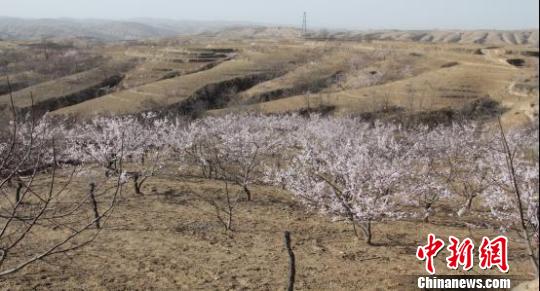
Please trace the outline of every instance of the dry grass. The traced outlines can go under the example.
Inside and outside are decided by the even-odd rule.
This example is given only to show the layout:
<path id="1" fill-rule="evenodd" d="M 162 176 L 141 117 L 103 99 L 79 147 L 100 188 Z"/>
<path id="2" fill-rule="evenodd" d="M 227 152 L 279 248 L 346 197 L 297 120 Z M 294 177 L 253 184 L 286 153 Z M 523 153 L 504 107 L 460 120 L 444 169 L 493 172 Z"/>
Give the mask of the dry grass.
<path id="1" fill-rule="evenodd" d="M 500 102 L 502 106 L 508 109 L 504 116 L 505 122 L 518 124 L 533 119 L 538 109 L 538 92 L 534 88 L 523 94 L 517 94 L 512 88 L 517 79 L 535 79 L 535 57 L 524 58 L 528 64 L 520 69 L 507 63 L 506 59 L 515 57 L 516 53 L 506 54 L 512 49 L 489 51 L 482 55 L 474 54 L 474 47 L 438 46 L 404 43 L 394 43 L 388 45 L 372 44 L 371 48 L 376 51 L 387 51 L 391 52 L 385 59 L 369 65 L 359 70 L 346 70 L 346 79 L 353 79 L 360 74 L 367 71 L 382 72 L 384 77 L 376 85 L 355 87 L 346 82 L 317 94 L 302 94 L 268 102 L 247 106 L 244 110 L 254 110 L 272 113 L 290 112 L 304 109 L 309 105 L 315 108 L 319 104 L 335 107 L 338 114 L 346 114 L 377 111 L 386 106 L 396 106 L 412 111 L 427 111 L 458 107 L 478 98 L 488 97 Z M 212 113 L 228 112 L 226 109 Z M 370 46 L 365 44 L 361 46 L 365 49 Z M 356 54 L 350 53 L 349 60 Z M 359 45 L 350 45 L 358 49 Z"/>
<path id="2" fill-rule="evenodd" d="M 13 93 L 14 105 L 20 108 L 30 107 L 32 104 L 32 99 L 29 97 L 32 95 L 35 103 L 38 103 L 65 96 L 72 95 L 98 85 L 111 77 L 121 75 L 122 72 L 121 67 L 126 65 L 124 64 L 119 64 L 115 66 L 97 68 L 73 75 L 72 75 L 35 85 Z M 0 105 L 9 104 L 10 100 L 9 95 L 7 94 L 0 97 Z"/>
<path id="3" fill-rule="evenodd" d="M 281 52 L 261 52 L 249 50 L 232 60 L 225 62 L 207 70 L 170 79 L 155 82 L 138 87 L 118 92 L 62 109 L 55 113 L 60 114 L 72 114 L 85 115 L 108 112 L 117 113 L 135 113 L 144 110 L 148 110 L 160 106 L 172 105 L 186 100 L 199 89 L 210 84 L 214 84 L 240 77 L 257 74 L 272 73 L 283 68 L 290 62 L 303 56 L 299 53 Z"/>
<path id="4" fill-rule="evenodd" d="M 137 65 L 124 72 L 124 79 L 110 94 L 57 110 L 55 114 L 91 115 L 97 113 L 132 113 L 174 105 L 192 98 L 200 90 L 208 86 L 255 74 L 269 74 L 270 80 L 264 78 L 250 89 L 237 93 L 231 100 L 222 102 L 224 107 L 209 113 L 214 114 L 242 110 L 259 110 L 265 112 L 286 112 L 304 110 L 308 105 L 319 104 L 334 108 L 336 115 L 377 111 L 386 106 L 394 106 L 413 111 L 426 111 L 457 107 L 483 97 L 493 98 L 508 109 L 504 117 L 507 123 L 519 124 L 533 118 L 538 110 L 538 83 L 530 80 L 536 80 L 538 59 L 533 53 L 538 51 L 526 45 L 505 45 L 490 48 L 480 44 L 432 43 L 401 41 L 348 42 L 344 41 L 307 41 L 296 38 L 264 38 L 231 40 L 225 37 L 201 37 L 176 38 L 132 43 L 117 43 L 93 47 L 91 51 L 104 56 L 110 64 L 136 61 Z M 37 99 L 49 100 L 65 94 L 77 93 L 90 86 L 106 74 L 97 69 L 40 84 L 16 92 L 17 102 L 26 107 L 30 91 Z M 205 59 L 200 51 L 225 48 L 235 50 L 231 60 L 221 56 L 215 59 Z M 517 68 L 508 63 L 507 59 L 522 59 L 525 65 Z M 0 102 L 7 102 L 6 96 L 1 96 Z M 2 42 L 3 47 L 10 47 L 8 42 Z M 199 57 L 199 62 L 188 62 Z"/>
<path id="5" fill-rule="evenodd" d="M 415 290 L 414 275 L 424 274 L 423 263 L 414 258 L 416 247 L 425 242 L 428 232 L 441 236 L 472 237 L 477 244 L 484 235 L 493 236 L 497 233 L 486 229 L 470 229 L 465 226 L 467 221 L 482 222 L 479 212 L 458 220 L 451 213 L 451 209 L 446 206 L 439 209 L 432 223 L 407 222 L 380 223 L 375 225 L 374 242 L 379 246 L 368 246 L 354 239 L 350 226 L 307 211 L 286 192 L 274 188 L 260 186 L 254 187 L 254 202 L 239 201 L 234 219 L 234 233 L 226 234 L 214 215 L 214 208 L 203 199 L 214 199 L 223 187 L 222 182 L 196 179 L 155 178 L 144 187 L 145 197 L 138 196 L 129 189 L 124 192 L 121 204 L 113 214 L 98 241 L 78 253 L 41 262 L 0 282 L 1 289 L 14 290 L 34 289 L 39 290 L 63 289 L 70 290 L 124 290 L 128 289 L 219 290 L 277 290 L 285 287 L 288 259 L 283 243 L 283 233 L 286 229 L 292 232 L 294 250 L 297 257 L 297 290 Z M 531 270 L 523 246 L 518 243 L 514 234 L 510 234 L 510 274 L 520 279 L 531 278 Z M 441 274 L 447 273 L 443 254 L 437 258 L 436 266 Z M 35 243 L 54 238 L 54 232 L 35 239 Z M 243 197 L 239 189 L 233 188 L 231 194 Z"/>

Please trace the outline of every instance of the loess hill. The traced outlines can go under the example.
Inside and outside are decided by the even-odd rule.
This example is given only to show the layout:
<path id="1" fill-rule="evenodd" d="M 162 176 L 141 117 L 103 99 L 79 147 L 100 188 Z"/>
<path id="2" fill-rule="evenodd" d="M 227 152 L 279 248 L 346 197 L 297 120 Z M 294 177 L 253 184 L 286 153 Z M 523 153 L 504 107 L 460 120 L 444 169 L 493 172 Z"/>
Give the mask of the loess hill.
<path id="1" fill-rule="evenodd" d="M 301 38 L 294 28 L 229 28 L 197 35 L 139 40 L 103 42 L 91 39 L 13 40 L 0 41 L 0 67 L 9 78 L 15 106 L 25 113 L 31 108 L 56 115 L 73 115 L 83 117 L 106 113 L 123 114 L 162 110 L 187 114 L 221 114 L 233 111 L 257 111 L 273 113 L 316 111 L 335 114 L 362 114 L 368 117 L 412 115 L 425 117 L 463 113 L 473 117 L 502 112 L 508 121 L 520 123 L 535 117 L 538 111 L 538 31 L 504 32 L 448 32 L 436 31 L 339 33 L 319 32 Z M 0 109 L 8 109 L 10 101 L 7 79 L 3 77 L 0 81 Z"/>

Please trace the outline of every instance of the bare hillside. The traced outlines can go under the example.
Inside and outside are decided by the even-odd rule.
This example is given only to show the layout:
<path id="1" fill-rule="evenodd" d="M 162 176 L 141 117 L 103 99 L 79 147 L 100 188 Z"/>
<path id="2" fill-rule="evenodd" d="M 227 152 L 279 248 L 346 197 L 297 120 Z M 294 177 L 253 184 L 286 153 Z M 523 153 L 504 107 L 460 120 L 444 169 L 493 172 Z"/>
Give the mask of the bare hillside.
<path id="1" fill-rule="evenodd" d="M 510 31 L 500 31 L 490 30 L 480 31 L 476 30 L 470 31 L 453 31 L 436 30 L 432 31 L 367 31 L 333 32 L 323 31 L 311 33 L 309 37 L 314 38 L 331 38 L 341 40 L 366 41 L 407 41 L 427 43 L 442 43 L 465 44 L 498 45 L 523 45 L 538 46 L 539 36 L 538 30 Z"/>

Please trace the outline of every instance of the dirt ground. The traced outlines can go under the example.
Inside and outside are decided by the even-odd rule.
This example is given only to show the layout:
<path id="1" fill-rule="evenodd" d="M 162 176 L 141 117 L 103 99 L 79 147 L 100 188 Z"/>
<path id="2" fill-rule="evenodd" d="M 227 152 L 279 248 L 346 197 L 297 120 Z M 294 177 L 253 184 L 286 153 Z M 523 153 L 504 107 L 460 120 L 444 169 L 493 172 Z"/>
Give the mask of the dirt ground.
<path id="1" fill-rule="evenodd" d="M 425 275 L 424 264 L 415 258 L 416 246 L 425 244 L 429 232 L 446 240 L 449 235 L 473 238 L 477 246 L 484 235 L 494 237 L 497 233 L 484 229 L 471 229 L 465 226 L 466 220 L 476 220 L 473 216 L 459 220 L 440 209 L 431 224 L 411 221 L 375 224 L 373 247 L 355 239 L 350 226 L 315 213 L 309 213 L 286 192 L 276 188 L 257 186 L 253 188 L 253 201 L 246 201 L 239 189 L 231 188 L 232 197 L 239 200 L 234 211 L 234 232 L 228 235 L 216 218 L 214 209 L 205 199 L 223 195 L 223 182 L 198 179 L 155 178 L 144 185 L 145 196 L 137 196 L 129 186 L 122 195 L 122 202 L 115 211 L 97 241 L 76 253 L 53 258 L 33 265 L 14 275 L 0 281 L 0 290 L 284 290 L 287 282 L 288 258 L 282 235 L 287 230 L 292 232 L 293 247 L 297 262 L 296 290 L 415 290 L 415 275 Z M 527 261 L 524 246 L 517 242 L 515 234 L 510 234 L 510 273 L 514 285 L 533 278 L 532 269 Z M 445 250 L 436 259 L 437 274 L 450 274 L 445 267 Z M 485 272 L 476 267 L 469 275 L 497 274 L 496 271 Z"/>

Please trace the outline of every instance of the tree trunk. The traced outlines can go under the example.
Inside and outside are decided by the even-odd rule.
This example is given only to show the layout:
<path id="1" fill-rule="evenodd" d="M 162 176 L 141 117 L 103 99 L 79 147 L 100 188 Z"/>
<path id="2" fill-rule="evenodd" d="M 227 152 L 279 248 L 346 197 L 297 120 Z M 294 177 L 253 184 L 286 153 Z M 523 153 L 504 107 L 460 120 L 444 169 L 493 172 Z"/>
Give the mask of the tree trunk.
<path id="1" fill-rule="evenodd" d="M 534 239 L 528 230 L 522 203 L 521 199 L 522 197 L 521 193 L 516 176 L 516 170 L 514 164 L 514 158 L 504 132 L 501 119 L 499 116 L 498 122 L 501 134 L 501 137 L 507 159 L 508 172 L 509 171 L 514 189 L 515 198 L 517 206 L 519 216 L 521 224 L 521 231 L 522 235 L 526 240 L 527 250 L 527 254 L 529 257 L 531 262 L 535 269 L 537 278 L 538 278 L 539 274 L 539 268 L 538 255 L 539 254 L 535 253 L 533 245 L 538 245 L 533 242 Z"/>
<path id="2" fill-rule="evenodd" d="M 288 253 L 289 259 L 289 268 L 288 283 L 287 290 L 289 291 L 293 291 L 294 289 L 295 277 L 296 272 L 295 263 L 295 256 L 291 246 L 291 243 L 290 232 L 286 231 L 284 235 L 285 241 L 285 245 Z"/>
<path id="3" fill-rule="evenodd" d="M 466 208 L 468 212 L 469 211 L 472 209 L 473 198 L 474 200 L 475 196 L 473 195 L 471 196 L 468 197 Z"/>
<path id="4" fill-rule="evenodd" d="M 359 225 L 363 233 L 364 241 L 365 243 L 369 245 L 373 245 L 372 240 L 372 234 L 371 225 L 371 221 L 368 221 Z"/>
<path id="5" fill-rule="evenodd" d="M 429 223 L 429 213 L 427 209 L 424 215 L 423 222 L 425 223 Z"/>
<path id="6" fill-rule="evenodd" d="M 526 239 L 527 243 L 527 254 L 529 258 L 531 263 L 535 269 L 537 278 L 538 278 L 539 274 L 540 274 L 539 269 L 538 254 L 536 254 L 532 245 L 531 242 L 532 239 L 527 230 L 524 226 L 520 234 Z"/>
<path id="7" fill-rule="evenodd" d="M 17 187 L 15 195 L 15 203 L 18 203 L 21 199 L 20 197 L 21 191 L 23 187 L 23 183 L 19 181 Z"/>
<path id="8" fill-rule="evenodd" d="M 95 219 L 95 224 L 97 229 L 101 229 L 100 220 L 100 214 L 99 214 L 97 201 L 95 197 L 95 185 L 94 183 L 90 183 L 90 197 L 93 208 L 94 215 Z"/>
<path id="9" fill-rule="evenodd" d="M 423 222 L 425 223 L 429 223 L 429 218 L 431 214 L 432 210 L 432 206 L 433 205 L 429 204 L 424 207 L 424 213 Z"/>
<path id="10" fill-rule="evenodd" d="M 134 187 L 136 194 L 141 195 L 143 195 L 141 191 L 142 183 L 143 182 L 139 183 L 139 181 L 140 177 L 138 173 L 136 174 L 135 174 L 133 178 L 134 180 Z"/>
<path id="11" fill-rule="evenodd" d="M 243 188 L 243 189 L 246 194 L 247 200 L 250 201 L 252 200 L 252 196 L 250 191 L 247 186 L 248 185 L 244 185 Z"/>
<path id="12" fill-rule="evenodd" d="M 232 231 L 233 217 L 233 208 L 229 193 L 228 184 L 226 181 L 225 185 L 226 191 L 226 198 L 228 211 L 228 215 L 227 226 L 226 224 L 227 231 Z"/>

